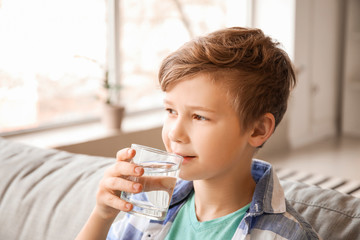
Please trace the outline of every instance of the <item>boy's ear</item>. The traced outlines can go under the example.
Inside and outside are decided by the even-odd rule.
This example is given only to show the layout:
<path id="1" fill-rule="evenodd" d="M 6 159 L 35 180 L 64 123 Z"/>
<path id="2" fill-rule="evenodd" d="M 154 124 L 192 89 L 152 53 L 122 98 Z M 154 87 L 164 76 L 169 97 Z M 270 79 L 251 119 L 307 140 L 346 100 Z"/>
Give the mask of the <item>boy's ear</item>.
<path id="1" fill-rule="evenodd" d="M 275 127 L 275 119 L 272 113 L 265 113 L 258 121 L 257 120 L 253 126 L 251 135 L 250 136 L 249 141 L 250 145 L 254 147 L 258 147 L 265 143 L 266 140 L 273 134 Z"/>

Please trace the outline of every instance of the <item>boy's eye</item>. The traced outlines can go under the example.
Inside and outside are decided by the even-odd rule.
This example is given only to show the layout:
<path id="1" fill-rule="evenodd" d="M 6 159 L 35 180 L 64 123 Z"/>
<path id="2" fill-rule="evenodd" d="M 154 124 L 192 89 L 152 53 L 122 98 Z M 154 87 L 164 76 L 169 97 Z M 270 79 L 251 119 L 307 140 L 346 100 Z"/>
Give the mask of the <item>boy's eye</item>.
<path id="1" fill-rule="evenodd" d="M 203 116 L 196 114 L 194 114 L 193 118 L 200 121 L 204 121 L 209 120 L 209 119 Z"/>
<path id="2" fill-rule="evenodd" d="M 175 115 L 176 113 L 176 111 L 170 108 L 166 108 L 165 110 L 167 111 L 169 115 Z"/>

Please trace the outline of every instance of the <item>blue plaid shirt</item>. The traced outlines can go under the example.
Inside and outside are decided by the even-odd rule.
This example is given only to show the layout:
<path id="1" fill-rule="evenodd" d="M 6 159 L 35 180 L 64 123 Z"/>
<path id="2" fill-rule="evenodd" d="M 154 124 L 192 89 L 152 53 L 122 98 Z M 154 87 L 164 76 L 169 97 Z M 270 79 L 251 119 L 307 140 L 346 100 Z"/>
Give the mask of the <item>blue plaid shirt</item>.
<path id="1" fill-rule="evenodd" d="M 321 239 L 312 228 L 288 203 L 284 196 L 284 192 L 277 177 L 269 163 L 254 159 L 252 166 L 252 175 L 256 183 L 256 187 L 250 207 L 243 219 L 240 223 L 232 239 L 234 240 L 257 239 L 262 240 L 272 239 L 286 240 L 284 239 L 300 240 Z M 150 220 L 146 218 L 128 214 L 120 221 L 113 224 L 108 234 L 107 240 L 148 239 L 164 239 L 168 232 L 179 210 L 183 205 L 190 194 L 193 190 L 193 186 L 192 182 L 180 180 L 177 184 L 173 194 L 168 213 L 164 221 L 158 221 Z"/>

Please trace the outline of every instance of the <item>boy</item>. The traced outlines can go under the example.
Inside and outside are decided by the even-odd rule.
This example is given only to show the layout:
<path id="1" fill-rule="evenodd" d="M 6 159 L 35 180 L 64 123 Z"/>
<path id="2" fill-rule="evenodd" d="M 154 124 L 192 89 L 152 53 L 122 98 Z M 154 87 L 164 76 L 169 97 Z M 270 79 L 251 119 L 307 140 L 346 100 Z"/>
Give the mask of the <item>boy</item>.
<path id="1" fill-rule="evenodd" d="M 79 235 L 77 239 L 122 239 L 286 239 L 319 239 L 314 230 L 287 202 L 278 179 L 268 163 L 252 159 L 255 152 L 265 143 L 281 120 L 286 110 L 289 93 L 295 84 L 295 74 L 291 63 L 286 53 L 277 47 L 278 43 L 274 43 L 258 29 L 230 28 L 212 33 L 189 42 L 166 58 L 163 62 L 159 72 L 159 81 L 162 89 L 166 94 L 164 101 L 167 115 L 163 128 L 162 137 L 167 150 L 185 157 L 180 172 L 180 180 L 176 186 L 166 220 L 159 222 L 128 214 L 121 222 L 112 223 L 119 212 L 132 210 L 132 205 L 119 198 L 120 191 L 141 192 L 142 188 L 141 184 L 126 180 L 126 176 L 141 176 L 145 170 L 128 162 L 136 153 L 131 149 L 124 149 L 118 152 L 116 164 L 108 170 L 100 184 L 97 196 L 97 203 L 88 221 Z"/>

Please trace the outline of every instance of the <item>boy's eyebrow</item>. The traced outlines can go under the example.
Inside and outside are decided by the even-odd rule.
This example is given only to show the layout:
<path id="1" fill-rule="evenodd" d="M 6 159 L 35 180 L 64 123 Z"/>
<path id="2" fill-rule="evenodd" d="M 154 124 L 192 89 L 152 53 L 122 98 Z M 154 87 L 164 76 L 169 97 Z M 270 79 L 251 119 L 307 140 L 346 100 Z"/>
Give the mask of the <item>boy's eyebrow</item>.
<path id="1" fill-rule="evenodd" d="M 212 109 L 206 107 L 193 105 L 188 105 L 187 107 L 194 110 L 199 110 L 209 112 L 215 113 L 216 111 Z M 164 99 L 164 104 L 173 105 L 175 105 L 172 102 L 166 99 Z"/>

